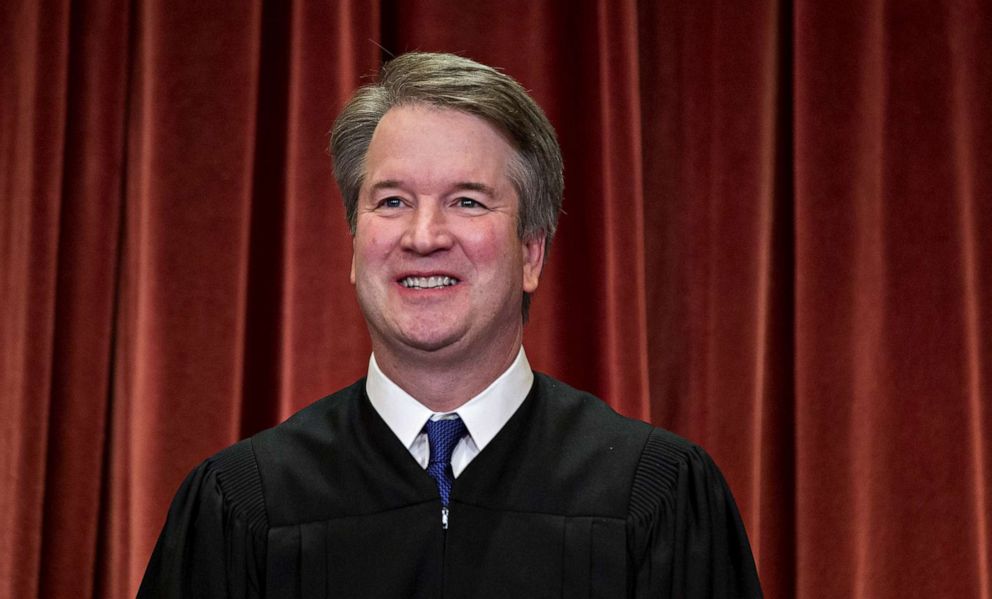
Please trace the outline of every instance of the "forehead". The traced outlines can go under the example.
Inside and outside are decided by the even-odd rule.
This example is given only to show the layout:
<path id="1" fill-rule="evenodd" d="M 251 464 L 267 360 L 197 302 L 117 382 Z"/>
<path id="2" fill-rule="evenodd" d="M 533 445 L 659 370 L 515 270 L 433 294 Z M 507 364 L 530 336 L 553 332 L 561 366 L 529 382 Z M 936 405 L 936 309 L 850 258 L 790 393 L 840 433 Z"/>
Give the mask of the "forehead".
<path id="1" fill-rule="evenodd" d="M 423 105 L 393 107 L 383 116 L 375 130 L 366 155 L 366 185 L 373 185 L 378 179 L 400 180 L 415 179 L 421 182 L 455 179 L 461 179 L 495 185 L 507 179 L 509 163 L 515 153 L 507 139 L 496 127 L 481 117 L 460 111 Z"/>

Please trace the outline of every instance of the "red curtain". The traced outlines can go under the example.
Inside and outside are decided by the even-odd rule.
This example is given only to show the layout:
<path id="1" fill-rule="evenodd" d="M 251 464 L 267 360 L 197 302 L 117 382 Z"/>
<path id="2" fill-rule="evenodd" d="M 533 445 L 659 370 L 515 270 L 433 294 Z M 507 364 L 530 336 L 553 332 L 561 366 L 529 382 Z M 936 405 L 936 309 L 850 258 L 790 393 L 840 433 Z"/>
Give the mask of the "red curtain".
<path id="1" fill-rule="evenodd" d="M 329 127 L 349 93 L 390 54 L 416 49 L 453 51 L 503 68 L 531 90 L 559 131 L 566 162 L 566 212 L 527 327 L 525 344 L 534 367 L 596 393 L 619 410 L 675 431 L 709 448 L 738 498 L 768 597 L 992 597 L 992 452 L 992 345 L 992 6 L 979 0 L 682 2 L 637 0 L 574 2 L 416 0 L 252 2 L 120 0 L 12 1 L 0 4 L 0 580 L 0 597 L 132 597 L 178 481 L 202 458 L 364 375 L 370 345 L 347 277 L 351 245 L 325 149 Z"/>

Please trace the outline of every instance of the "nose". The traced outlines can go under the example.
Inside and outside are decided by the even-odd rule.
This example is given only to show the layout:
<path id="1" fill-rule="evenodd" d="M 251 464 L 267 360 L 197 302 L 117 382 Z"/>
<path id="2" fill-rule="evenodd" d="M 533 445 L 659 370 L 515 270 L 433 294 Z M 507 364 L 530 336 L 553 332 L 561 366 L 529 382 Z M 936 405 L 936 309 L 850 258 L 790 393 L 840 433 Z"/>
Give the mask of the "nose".
<path id="1" fill-rule="evenodd" d="M 452 237 L 445 214 L 436 202 L 420 201 L 412 212 L 405 232 L 402 239 L 402 244 L 405 249 L 424 255 L 450 248 L 452 243 Z"/>

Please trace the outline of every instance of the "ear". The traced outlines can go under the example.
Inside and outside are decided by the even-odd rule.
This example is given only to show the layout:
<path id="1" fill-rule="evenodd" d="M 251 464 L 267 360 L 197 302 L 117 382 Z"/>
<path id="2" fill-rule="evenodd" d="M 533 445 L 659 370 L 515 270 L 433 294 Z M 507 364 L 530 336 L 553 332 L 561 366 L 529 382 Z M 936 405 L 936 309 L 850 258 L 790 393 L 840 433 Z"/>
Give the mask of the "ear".
<path id="1" fill-rule="evenodd" d="M 545 252 L 545 234 L 540 231 L 522 241 L 523 271 L 522 290 L 526 293 L 534 293 L 538 286 L 539 280 L 543 267 Z"/>
<path id="2" fill-rule="evenodd" d="M 353 252 L 351 264 L 350 275 L 350 281 L 353 286 L 356 282 L 356 269 L 355 246 L 355 237 L 353 234 L 352 238 L 353 244 Z"/>

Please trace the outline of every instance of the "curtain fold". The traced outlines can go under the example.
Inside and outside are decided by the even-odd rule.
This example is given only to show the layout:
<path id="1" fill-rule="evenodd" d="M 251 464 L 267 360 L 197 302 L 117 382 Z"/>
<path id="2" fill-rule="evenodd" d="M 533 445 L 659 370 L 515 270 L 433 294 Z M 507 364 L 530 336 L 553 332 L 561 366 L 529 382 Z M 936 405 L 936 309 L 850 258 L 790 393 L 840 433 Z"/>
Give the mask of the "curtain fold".
<path id="1" fill-rule="evenodd" d="M 124 2 L 72 7 L 68 2 L 6 4 L 0 12 L 3 33 L 2 117 L 0 185 L 0 252 L 0 334 L 3 456 L 0 501 L 0 595 L 11 597 L 89 595 L 95 579 L 78 573 L 91 572 L 99 560 L 98 535 L 103 477 L 103 449 L 107 435 L 106 410 L 112 365 L 113 313 L 118 246 L 127 49 L 127 11 Z M 41 570 L 73 573 L 69 576 L 38 576 Z"/>
<path id="2" fill-rule="evenodd" d="M 462 2 L 447 0 L 188 2 L 93 0 L 32 2 L 15 0 L 0 8 L 0 597 L 133 597 L 172 494 L 187 471 L 203 458 L 364 375 L 371 346 L 349 280 L 351 243 L 326 150 L 331 123 L 349 96 L 388 56 L 411 50 L 451 51 L 503 68 L 529 89 L 557 128 L 566 163 L 566 208 L 524 335 L 533 366 L 598 395 L 624 414 L 649 420 L 700 443 L 715 457 L 738 498 L 767 597 L 992 597 L 990 408 L 992 228 L 992 8 L 976 0 L 840 2 L 765 0 L 738 5 L 708 1 Z"/>
<path id="3" fill-rule="evenodd" d="M 989 346 L 976 313 L 966 314 L 968 271 L 985 258 L 961 254 L 971 244 L 970 227 L 988 228 L 988 193 L 978 201 L 984 208 L 962 212 L 959 206 L 972 198 L 958 186 L 980 184 L 987 173 L 962 176 L 959 149 L 988 135 L 988 121 L 954 122 L 953 93 L 982 71 L 955 71 L 948 49 L 952 44 L 976 42 L 966 34 L 970 26 L 988 32 L 988 14 L 974 4 L 852 4 L 841 11 L 808 3 L 797 10 L 797 122 L 796 137 L 797 193 L 797 427 L 799 472 L 799 505 L 821 505 L 823 509 L 798 511 L 798 573 L 809 572 L 824 550 L 841 558 L 840 567 L 852 576 L 832 579 L 800 575 L 799 591 L 860 597 L 891 593 L 895 595 L 988 596 L 988 542 L 977 537 L 986 529 L 988 475 L 981 462 L 988 420 L 969 406 L 981 405 L 979 377 L 988 368 Z M 936 561 L 940 571 L 975 572 L 972 576 L 943 577 L 908 573 L 909 565 Z M 961 10 L 975 25 L 954 27 L 949 17 Z M 970 46 L 965 54 L 976 57 L 989 53 L 986 47 Z M 969 110 L 987 111 L 976 97 Z"/>

